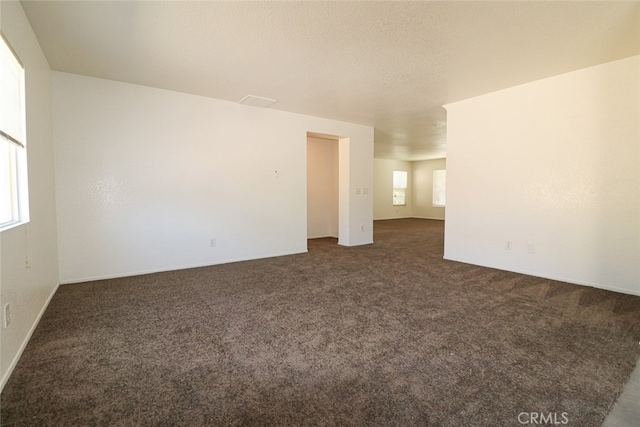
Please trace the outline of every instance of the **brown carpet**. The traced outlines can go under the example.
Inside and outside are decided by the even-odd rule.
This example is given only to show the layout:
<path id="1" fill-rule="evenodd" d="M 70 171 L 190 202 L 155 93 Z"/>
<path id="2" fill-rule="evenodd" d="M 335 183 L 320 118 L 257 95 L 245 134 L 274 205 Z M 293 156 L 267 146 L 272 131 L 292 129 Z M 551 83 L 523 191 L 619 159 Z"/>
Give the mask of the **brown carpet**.
<path id="1" fill-rule="evenodd" d="M 197 426 L 214 425 L 492 426 L 518 426 L 520 412 L 565 415 L 571 426 L 600 426 L 640 355 L 640 297 L 636 297 L 443 260 L 443 223 L 424 219 L 375 222 L 375 245 L 353 248 L 338 247 L 333 239 L 312 240 L 307 254 L 81 284 L 62 286 L 52 300 L 1 397 L 2 425 L 100 426 L 165 425 Z"/>

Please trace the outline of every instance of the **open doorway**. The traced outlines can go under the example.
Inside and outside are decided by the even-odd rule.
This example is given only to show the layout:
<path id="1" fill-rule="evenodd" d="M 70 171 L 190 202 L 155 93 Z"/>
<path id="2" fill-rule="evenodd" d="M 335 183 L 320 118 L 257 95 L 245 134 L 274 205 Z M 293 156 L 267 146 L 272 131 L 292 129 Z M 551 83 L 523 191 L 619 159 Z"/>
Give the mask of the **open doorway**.
<path id="1" fill-rule="evenodd" d="M 307 133 L 307 230 L 308 248 L 321 244 L 337 244 L 339 235 L 339 142 L 338 137 L 313 133 Z"/>

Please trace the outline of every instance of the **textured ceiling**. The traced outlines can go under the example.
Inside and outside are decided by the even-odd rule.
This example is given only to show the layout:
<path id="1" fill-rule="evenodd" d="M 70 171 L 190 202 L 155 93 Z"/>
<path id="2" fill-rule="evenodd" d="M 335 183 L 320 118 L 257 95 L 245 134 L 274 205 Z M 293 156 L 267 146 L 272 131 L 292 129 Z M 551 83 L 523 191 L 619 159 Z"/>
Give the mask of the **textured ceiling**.
<path id="1" fill-rule="evenodd" d="M 279 100 L 271 108 L 363 124 L 375 127 L 375 157 L 415 160 L 446 156 L 446 114 L 442 104 L 640 53 L 640 2 L 238 2 L 176 1 L 172 2 L 22 1 L 23 6 L 51 67 L 55 70 L 162 88 L 238 102 L 248 94 Z"/>

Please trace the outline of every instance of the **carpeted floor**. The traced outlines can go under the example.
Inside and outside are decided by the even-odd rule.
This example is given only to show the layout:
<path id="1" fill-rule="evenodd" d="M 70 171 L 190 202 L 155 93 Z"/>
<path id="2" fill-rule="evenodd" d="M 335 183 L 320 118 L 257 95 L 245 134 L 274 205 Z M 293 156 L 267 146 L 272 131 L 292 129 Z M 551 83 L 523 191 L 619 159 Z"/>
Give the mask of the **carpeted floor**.
<path id="1" fill-rule="evenodd" d="M 572 426 L 599 426 L 640 356 L 640 298 L 443 260 L 443 223 L 425 220 L 398 220 L 375 222 L 375 244 L 356 248 L 338 247 L 334 239 L 311 240 L 306 254 L 59 287 L 1 396 L 2 426 L 264 425 L 445 426 L 517 426 L 531 417 L 520 413 L 550 414 Z"/>

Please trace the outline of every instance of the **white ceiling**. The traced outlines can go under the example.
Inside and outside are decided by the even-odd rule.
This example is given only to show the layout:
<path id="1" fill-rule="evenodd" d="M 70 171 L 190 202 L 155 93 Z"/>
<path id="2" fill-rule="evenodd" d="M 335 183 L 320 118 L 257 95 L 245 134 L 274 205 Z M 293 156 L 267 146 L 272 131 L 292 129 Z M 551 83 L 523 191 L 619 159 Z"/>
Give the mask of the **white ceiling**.
<path id="1" fill-rule="evenodd" d="M 271 108 L 369 125 L 375 127 L 375 157 L 407 160 L 438 158 L 446 156 L 446 114 L 444 104 L 515 85 L 640 53 L 640 2 L 309 2 L 119 1 L 27 1 L 21 2 L 50 65 L 55 70 L 162 88 L 237 102 L 250 94 L 279 100 Z"/>

